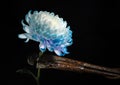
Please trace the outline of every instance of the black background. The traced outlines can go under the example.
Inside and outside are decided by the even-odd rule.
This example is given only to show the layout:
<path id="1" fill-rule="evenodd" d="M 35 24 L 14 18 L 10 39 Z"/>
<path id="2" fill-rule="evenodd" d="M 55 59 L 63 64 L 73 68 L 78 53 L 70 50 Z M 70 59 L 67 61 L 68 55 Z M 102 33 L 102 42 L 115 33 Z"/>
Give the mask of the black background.
<path id="1" fill-rule="evenodd" d="M 29 41 L 28 43 L 24 43 L 24 40 L 18 39 L 17 35 L 24 32 L 22 29 L 21 20 L 25 18 L 25 16 L 28 12 L 30 10 L 46 11 L 53 12 L 63 18 L 68 22 L 68 24 L 73 32 L 73 45 L 69 47 L 68 48 L 70 54 L 65 56 L 66 57 L 77 60 L 83 61 L 94 64 L 113 68 L 117 68 L 120 67 L 120 58 L 119 60 L 120 55 L 119 53 L 120 43 L 119 39 L 120 35 L 119 31 L 120 27 L 119 20 L 120 20 L 119 13 L 119 6 L 118 1 L 114 0 L 105 1 L 97 0 L 17 0 L 15 1 L 11 0 L 9 1 L 5 1 L 5 3 L 3 3 L 3 10 L 1 10 L 1 14 L 3 14 L 3 18 L 1 15 L 2 22 L 5 22 L 1 25 L 3 25 L 1 32 L 1 43 L 3 43 L 1 47 L 1 52 L 3 55 L 3 57 L 1 53 L 1 60 L 2 67 L 1 71 L 2 75 L 1 78 L 6 81 L 2 81 L 4 82 L 0 85 L 35 85 L 35 81 L 33 80 L 31 76 L 24 74 L 20 74 L 16 73 L 16 70 L 22 68 L 27 68 L 33 71 L 34 72 L 36 72 L 35 67 L 32 67 L 27 64 L 27 56 L 34 54 L 32 53 L 37 53 L 39 52 L 38 43 L 33 41 Z M 41 85 L 45 85 L 50 84 L 50 85 L 65 84 L 70 84 L 74 85 L 78 84 L 87 84 L 85 85 L 92 84 L 109 84 L 116 85 L 120 80 L 111 80 L 99 75 L 89 74 L 83 74 L 72 72 L 68 72 L 56 70 L 41 70 L 41 74 L 40 81 Z M 50 54 L 54 54 L 56 53 L 52 53 Z M 50 52 L 45 52 L 48 53 Z"/>

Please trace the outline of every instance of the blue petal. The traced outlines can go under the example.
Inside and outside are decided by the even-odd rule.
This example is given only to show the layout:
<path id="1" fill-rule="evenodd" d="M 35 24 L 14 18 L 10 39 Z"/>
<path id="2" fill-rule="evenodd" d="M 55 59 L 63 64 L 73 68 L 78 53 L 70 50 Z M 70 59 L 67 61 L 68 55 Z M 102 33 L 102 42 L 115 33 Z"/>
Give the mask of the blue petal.
<path id="1" fill-rule="evenodd" d="M 39 46 L 39 48 L 41 52 L 45 52 L 46 50 L 46 45 L 44 43 L 40 43 Z"/>
<path id="2" fill-rule="evenodd" d="M 53 48 L 48 41 L 47 43 L 46 41 L 47 49 L 51 52 L 53 52 L 54 49 Z"/>
<path id="3" fill-rule="evenodd" d="M 71 39 L 70 39 L 64 44 L 67 46 L 69 46 L 73 44 L 73 40 Z"/>
<path id="4" fill-rule="evenodd" d="M 37 34 L 31 34 L 31 39 L 37 41 L 39 41 L 39 37 L 40 38 Z"/>
<path id="5" fill-rule="evenodd" d="M 69 52 L 68 52 L 66 47 L 62 48 L 61 51 L 65 54 L 69 54 Z"/>

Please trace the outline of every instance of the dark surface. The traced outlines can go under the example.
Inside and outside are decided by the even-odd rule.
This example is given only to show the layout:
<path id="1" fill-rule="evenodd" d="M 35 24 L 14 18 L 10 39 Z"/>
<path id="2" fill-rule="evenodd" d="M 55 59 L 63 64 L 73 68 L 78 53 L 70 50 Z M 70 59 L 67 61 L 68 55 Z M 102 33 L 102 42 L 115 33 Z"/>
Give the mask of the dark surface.
<path id="1" fill-rule="evenodd" d="M 18 39 L 17 35 L 24 32 L 22 29 L 21 20 L 24 19 L 25 15 L 27 14 L 29 10 L 36 10 L 40 11 L 41 10 L 45 10 L 51 12 L 53 12 L 66 20 L 70 26 L 72 31 L 73 31 L 73 40 L 74 42 L 72 46 L 68 47 L 70 54 L 65 56 L 72 59 L 74 59 L 79 60 L 98 65 L 110 67 L 116 67 L 114 68 L 120 67 L 120 58 L 119 60 L 120 55 L 119 53 L 120 43 L 119 39 L 120 35 L 119 31 L 120 27 L 119 7 L 118 1 L 114 0 L 105 1 L 91 0 L 79 0 L 79 2 L 76 0 L 71 1 L 67 0 L 18 0 L 12 1 L 14 0 L 10 0 L 4 2 L 1 12 L 4 16 L 3 16 L 1 21 L 4 22 L 1 32 L 2 36 L 1 37 L 1 44 L 5 48 L 1 48 L 3 55 L 2 57 L 1 55 L 1 64 L 3 69 L 1 69 L 2 73 L 2 74 L 1 78 L 3 82 L 1 85 L 35 85 L 35 81 L 33 80 L 31 76 L 16 73 L 16 70 L 22 68 L 26 68 L 30 69 L 34 72 L 36 72 L 35 67 L 32 67 L 27 64 L 27 56 L 34 54 L 32 53 L 37 53 L 39 52 L 38 43 L 33 41 L 27 42 L 29 43 L 24 43 L 24 40 Z M 92 74 L 82 74 L 71 72 L 67 72 L 56 70 L 42 70 L 41 73 L 41 77 L 40 79 L 41 85 L 53 85 L 62 84 L 60 85 L 66 84 L 66 85 L 70 84 L 77 85 L 75 84 L 81 85 L 86 84 L 84 85 L 99 84 L 107 84 L 117 85 L 117 83 L 120 83 L 120 80 L 113 80 L 107 79 L 101 76 Z M 55 53 L 45 52 L 48 53 L 53 54 Z"/>

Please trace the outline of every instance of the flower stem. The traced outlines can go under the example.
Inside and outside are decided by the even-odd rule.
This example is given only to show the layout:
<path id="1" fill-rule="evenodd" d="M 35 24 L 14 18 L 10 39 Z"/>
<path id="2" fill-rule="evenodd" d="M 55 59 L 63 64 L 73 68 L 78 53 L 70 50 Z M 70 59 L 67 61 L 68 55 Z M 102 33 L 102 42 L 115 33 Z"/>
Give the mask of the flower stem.
<path id="1" fill-rule="evenodd" d="M 40 68 L 38 68 L 37 75 L 37 85 L 41 85 L 39 84 L 40 72 Z"/>
<path id="2" fill-rule="evenodd" d="M 40 85 L 39 81 L 40 75 L 40 68 L 38 68 L 37 73 L 37 78 L 36 76 L 37 84 L 38 85 Z M 43 54 L 43 52 L 39 52 L 39 56 L 37 60 L 38 62 L 39 60 L 39 59 Z"/>

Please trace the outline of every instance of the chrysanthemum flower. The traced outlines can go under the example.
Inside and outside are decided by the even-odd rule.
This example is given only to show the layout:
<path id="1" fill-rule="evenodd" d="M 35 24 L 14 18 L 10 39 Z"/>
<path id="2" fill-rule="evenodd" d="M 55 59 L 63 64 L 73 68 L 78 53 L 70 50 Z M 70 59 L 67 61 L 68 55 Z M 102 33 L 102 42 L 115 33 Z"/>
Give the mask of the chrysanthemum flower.
<path id="1" fill-rule="evenodd" d="M 30 10 L 26 16 L 25 15 L 25 19 L 27 23 L 28 24 L 24 24 L 23 20 L 22 19 L 23 30 L 27 33 L 19 34 L 18 37 L 22 39 L 28 39 L 24 42 L 28 42 L 29 40 L 30 39 L 35 41 L 40 42 L 39 47 L 40 51 L 44 52 L 46 49 L 46 47 L 49 51 L 53 52 L 54 51 L 57 55 L 61 56 L 65 56 L 63 55 L 70 53 L 68 52 L 66 47 L 71 45 L 72 43 L 72 30 L 71 32 L 69 25 L 67 28 L 67 22 L 62 20 L 64 19 L 63 18 L 59 18 L 59 16 L 54 14 L 55 13 L 51 13 L 46 11 L 42 11 L 38 12 L 39 11 L 34 11 L 32 14 Z"/>

